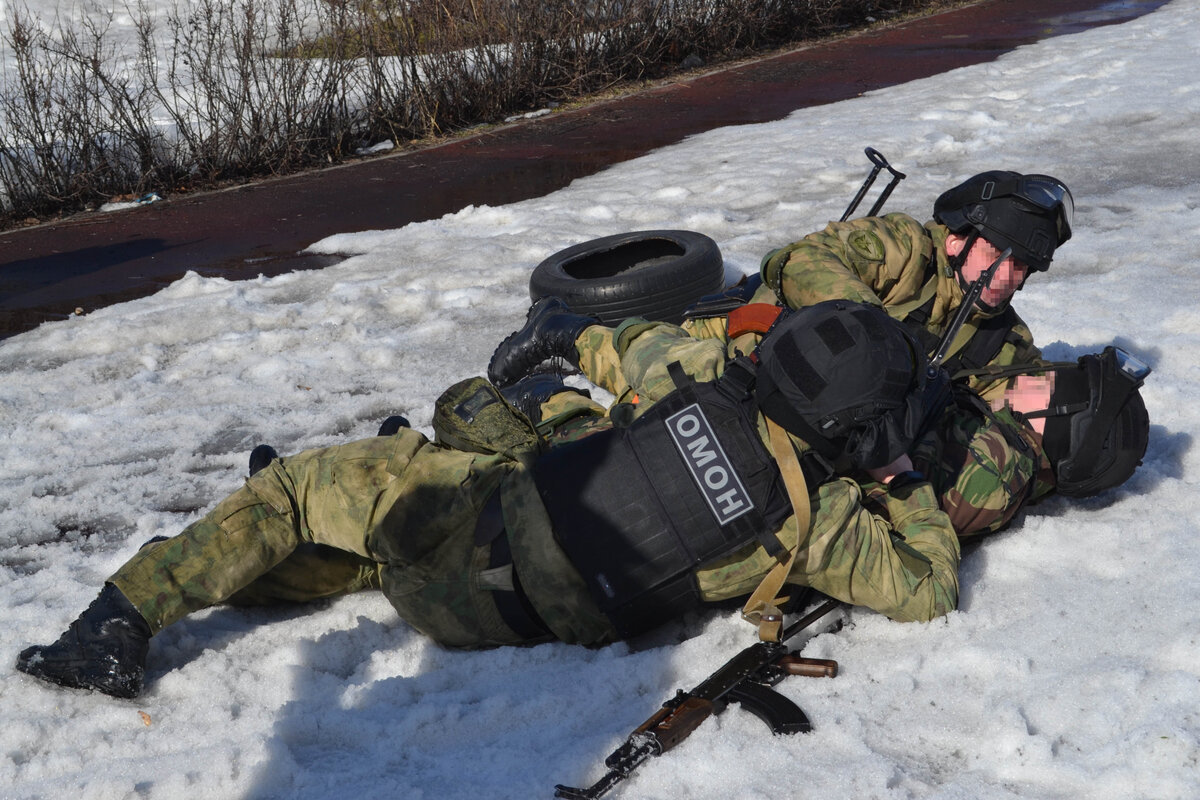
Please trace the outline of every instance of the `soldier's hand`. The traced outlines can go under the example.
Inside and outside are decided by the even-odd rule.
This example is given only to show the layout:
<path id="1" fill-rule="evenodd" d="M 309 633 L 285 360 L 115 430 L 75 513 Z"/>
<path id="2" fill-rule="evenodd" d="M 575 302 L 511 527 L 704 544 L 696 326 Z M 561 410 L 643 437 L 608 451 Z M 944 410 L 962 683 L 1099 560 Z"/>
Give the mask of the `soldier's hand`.
<path id="1" fill-rule="evenodd" d="M 910 457 L 906 454 L 904 454 L 889 464 L 882 467 L 866 470 L 872 479 L 886 485 L 897 475 L 915 470 Z"/>

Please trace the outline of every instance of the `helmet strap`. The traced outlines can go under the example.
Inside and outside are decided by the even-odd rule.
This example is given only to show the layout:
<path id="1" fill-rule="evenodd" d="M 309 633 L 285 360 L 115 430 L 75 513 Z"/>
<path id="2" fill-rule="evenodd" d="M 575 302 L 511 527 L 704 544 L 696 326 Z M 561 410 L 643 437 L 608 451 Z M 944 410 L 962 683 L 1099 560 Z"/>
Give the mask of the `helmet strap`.
<path id="1" fill-rule="evenodd" d="M 960 288 L 965 294 L 968 290 L 970 285 L 965 279 L 962 273 L 962 269 L 968 256 L 970 251 L 980 236 L 979 232 L 972 228 L 965 238 L 963 247 L 958 254 L 952 256 L 947 255 L 948 264 L 956 278 Z"/>
<path id="2" fill-rule="evenodd" d="M 978 230 L 972 229 L 970 233 L 966 235 L 963 247 L 957 256 L 948 256 L 948 264 L 952 269 L 960 289 L 965 296 L 971 288 L 971 283 L 966 280 L 963 274 L 963 266 L 976 242 L 983 238 Z M 994 314 L 1004 310 L 1009 304 L 1011 298 L 996 306 L 987 303 L 980 297 L 976 302 L 976 306 L 987 314 Z"/>
<path id="3" fill-rule="evenodd" d="M 1071 415 L 1086 410 L 1091 406 L 1090 402 L 1079 402 L 1079 403 L 1054 406 L 1040 411 L 1024 412 L 1023 416 L 1027 418 L 1036 418 Z"/>
<path id="4" fill-rule="evenodd" d="M 1088 359 L 1085 363 L 1092 387 L 1090 401 L 1084 405 L 1090 410 L 1086 423 L 1087 427 L 1105 434 L 1110 430 L 1129 397 L 1141 385 L 1141 381 L 1128 380 L 1114 381 L 1106 379 L 1115 369 L 1115 361 L 1107 349 L 1100 357 Z M 1094 463 L 1103 447 L 1107 435 L 1086 435 L 1079 447 L 1072 447 L 1072 452 L 1060 465 L 1057 471 L 1070 480 L 1077 464 L 1085 469 Z"/>

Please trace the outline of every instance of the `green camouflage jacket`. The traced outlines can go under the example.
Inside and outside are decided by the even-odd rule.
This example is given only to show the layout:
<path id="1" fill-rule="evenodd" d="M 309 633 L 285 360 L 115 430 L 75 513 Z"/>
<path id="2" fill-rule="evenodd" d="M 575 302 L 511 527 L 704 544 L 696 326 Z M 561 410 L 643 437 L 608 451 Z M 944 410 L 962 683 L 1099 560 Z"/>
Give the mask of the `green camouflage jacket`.
<path id="1" fill-rule="evenodd" d="M 760 265 L 763 281 L 785 305 L 796 308 L 832 299 L 847 299 L 883 307 L 894 319 L 903 320 L 932 299 L 929 315 L 923 326 L 934 338 L 940 338 L 952 320 L 964 296 L 949 264 L 944 244 L 950 231 L 932 220 L 924 226 L 906 214 L 894 213 L 829 224 L 824 230 L 768 254 Z M 1005 366 L 1016 363 L 1030 363 L 1041 357 L 1028 328 L 1017 316 L 1017 324 L 990 364 Z M 996 381 L 972 377 L 970 385 L 988 401 L 1001 396 L 1008 380 Z M 962 350 L 986 315 L 978 310 L 969 319 L 950 349 L 950 356 Z"/>
<path id="2" fill-rule="evenodd" d="M 836 599 L 870 608 L 898 620 L 928 620 L 953 610 L 957 603 L 958 540 L 930 485 L 922 482 L 893 492 L 879 491 L 874 500 L 884 513 L 876 513 L 864 506 L 864 486 L 849 477 L 837 477 L 812 492 L 812 523 L 809 531 L 799 532 L 792 516 L 777 535 L 786 547 L 800 549 L 788 582 L 813 587 Z M 677 361 L 694 380 L 710 381 L 723 374 L 727 351 L 722 341 L 695 339 L 679 326 L 631 320 L 616 329 L 615 346 L 625 379 L 635 391 L 643 408 L 675 389 L 666 365 Z M 776 561 L 761 546 L 751 545 L 696 572 L 703 598 L 716 601 L 742 596 L 754 590 Z M 770 449 L 762 416 L 758 426 L 765 445 Z M 803 441 L 793 437 L 793 445 L 801 452 L 809 448 Z"/>
<path id="3" fill-rule="evenodd" d="M 1042 497 L 1053 490 L 1053 478 L 1038 437 L 1029 426 L 1004 409 L 989 417 L 973 409 L 955 408 L 946 414 L 939 425 L 912 452 L 919 469 L 931 479 L 942 510 L 948 514 L 960 538 L 997 531 L 1008 523 L 1025 503 Z M 715 379 L 727 357 L 752 349 L 757 340 L 749 334 L 732 341 L 727 335 L 723 318 L 690 320 L 681 328 L 633 319 L 616 329 L 593 325 L 582 332 L 577 340 L 581 369 L 593 382 L 617 396 L 619 400 L 656 399 L 673 387 L 664 365 L 687 355 L 706 379 Z M 580 410 L 582 402 L 578 395 L 564 394 L 553 397 L 543 416 L 552 422 L 546 430 L 552 440 L 574 438 L 601 422 L 604 408 L 591 403 L 592 419 L 578 418 L 554 431 L 553 415 L 564 421 Z M 640 333 L 655 329 L 653 357 L 637 359 L 619 356 Z M 649 352 L 649 342 L 644 342 L 640 351 Z"/>

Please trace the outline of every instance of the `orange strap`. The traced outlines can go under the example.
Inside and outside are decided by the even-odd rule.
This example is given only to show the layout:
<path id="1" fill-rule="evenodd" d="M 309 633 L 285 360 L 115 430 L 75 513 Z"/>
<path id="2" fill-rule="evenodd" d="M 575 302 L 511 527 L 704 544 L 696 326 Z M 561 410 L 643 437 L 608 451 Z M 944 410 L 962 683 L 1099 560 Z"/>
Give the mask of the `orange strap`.
<path id="1" fill-rule="evenodd" d="M 765 334 L 783 310 L 781 306 L 769 303 L 750 303 L 736 308 L 728 314 L 727 333 L 731 339 L 746 333 L 752 333 Z"/>

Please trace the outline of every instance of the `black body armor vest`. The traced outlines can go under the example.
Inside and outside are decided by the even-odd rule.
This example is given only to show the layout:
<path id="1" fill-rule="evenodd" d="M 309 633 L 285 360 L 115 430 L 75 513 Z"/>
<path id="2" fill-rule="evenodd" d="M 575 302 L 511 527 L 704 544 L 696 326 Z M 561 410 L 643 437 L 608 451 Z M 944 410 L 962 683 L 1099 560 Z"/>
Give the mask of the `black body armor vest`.
<path id="1" fill-rule="evenodd" d="M 951 376 L 961 371 L 974 370 L 987 366 L 997 355 L 1006 342 L 1018 340 L 1013 331 L 1020 319 L 1010 304 L 1002 313 L 981 321 L 974 335 L 959 352 L 946 359 L 942 365 Z M 902 321 L 925 348 L 927 353 L 931 353 L 939 346 L 940 338 L 931 333 L 925 326 L 936 298 L 932 298 L 921 307 L 909 313 Z"/>
<path id="2" fill-rule="evenodd" d="M 534 478 L 561 547 L 584 578 L 601 609 L 625 638 L 642 633 L 701 604 L 694 568 L 758 540 L 775 555 L 784 551 L 774 534 L 792 511 L 776 462 L 758 437 L 753 393 L 754 367 L 747 359 L 737 359 L 718 382 L 696 383 L 683 376 L 678 364 L 671 365 L 677 388 L 627 427 L 616 427 L 550 450 L 533 465 Z"/>

